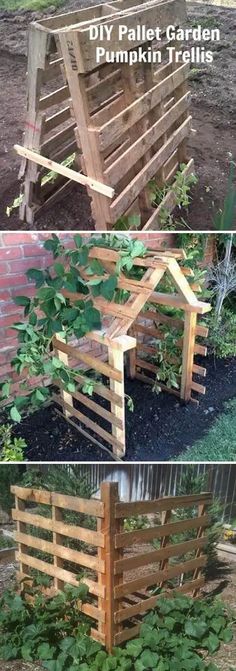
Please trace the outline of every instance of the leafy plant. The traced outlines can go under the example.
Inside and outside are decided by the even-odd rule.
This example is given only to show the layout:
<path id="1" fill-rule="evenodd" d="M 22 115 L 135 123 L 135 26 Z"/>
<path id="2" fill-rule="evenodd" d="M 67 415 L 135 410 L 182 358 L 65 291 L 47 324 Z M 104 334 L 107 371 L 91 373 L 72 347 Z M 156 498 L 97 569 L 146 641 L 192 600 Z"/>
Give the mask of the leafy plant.
<path id="1" fill-rule="evenodd" d="M 66 250 L 57 235 L 53 234 L 51 238 L 45 241 L 44 247 L 53 254 L 54 260 L 53 264 L 45 270 L 32 268 L 27 271 L 27 278 L 35 283 L 35 293 L 33 297 L 18 296 L 14 299 L 16 304 L 24 309 L 25 321 L 15 323 L 12 327 L 17 333 L 19 345 L 16 355 L 11 362 L 12 368 L 20 375 L 25 374 L 26 379 L 20 384 L 20 393 L 12 402 L 11 380 L 5 380 L 0 386 L 2 399 L 9 409 L 11 419 L 15 422 L 20 422 L 23 412 L 36 409 L 50 398 L 50 389 L 41 383 L 36 389 L 29 386 L 29 379 L 37 377 L 41 380 L 46 377 L 62 385 L 65 390 L 72 394 L 78 387 L 90 396 L 93 392 L 94 386 L 97 382 L 97 378 L 88 377 L 83 372 L 67 366 L 52 350 L 54 334 L 66 342 L 72 337 L 79 339 L 92 329 L 101 329 L 101 313 L 94 305 L 93 299 L 99 295 L 109 301 L 116 300 L 119 296 L 117 287 L 119 275 L 121 271 L 129 276 L 136 257 L 145 255 L 146 249 L 142 241 L 122 238 L 114 235 L 104 235 L 97 239 L 92 237 L 86 245 L 79 233 L 74 236 L 75 248 Z M 94 245 L 119 250 L 120 254 L 114 273 L 104 277 L 105 271 L 104 267 L 98 259 L 89 257 L 90 250 Z M 66 292 L 79 293 L 80 297 L 72 302 L 63 294 Z M 83 378 L 83 384 L 79 383 L 77 377 L 80 372 Z M 90 279 L 83 280 L 83 269 Z"/>
<path id="2" fill-rule="evenodd" d="M 223 205 L 223 209 L 218 212 L 213 220 L 213 224 L 216 230 L 223 231 L 227 231 L 235 229 L 236 215 L 236 198 L 235 175 L 235 164 L 231 156 L 226 196 Z"/>
<path id="3" fill-rule="evenodd" d="M 12 437 L 12 427 L 9 423 L 0 427 L 0 462 L 3 461 L 7 462 L 10 461 L 24 461 L 24 451 L 27 446 L 26 441 L 22 438 Z"/>
<path id="4" fill-rule="evenodd" d="M 231 356 L 236 356 L 236 316 L 235 312 L 223 307 L 219 319 L 216 320 L 214 312 L 207 314 L 207 322 L 209 329 L 208 343 L 210 348 L 217 358 L 225 358 Z"/>
<path id="5" fill-rule="evenodd" d="M 125 518 L 124 521 L 124 530 L 126 531 L 130 531 L 147 528 L 149 526 L 149 522 L 148 517 L 143 515 L 138 515 L 140 516 L 134 516 L 129 518 Z"/>

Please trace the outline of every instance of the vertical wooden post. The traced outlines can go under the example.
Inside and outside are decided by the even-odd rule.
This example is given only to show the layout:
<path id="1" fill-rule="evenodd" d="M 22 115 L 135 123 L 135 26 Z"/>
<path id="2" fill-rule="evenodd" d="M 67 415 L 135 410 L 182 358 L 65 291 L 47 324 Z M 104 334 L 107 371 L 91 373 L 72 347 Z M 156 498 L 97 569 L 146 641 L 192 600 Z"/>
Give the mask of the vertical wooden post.
<path id="1" fill-rule="evenodd" d="M 15 499 L 15 506 L 16 510 L 25 512 L 25 501 L 21 499 L 20 500 L 16 494 Z M 20 521 L 16 521 L 16 529 L 18 533 L 22 533 L 26 534 L 27 532 L 26 528 L 26 524 Z M 29 575 L 29 567 L 25 564 L 23 564 L 20 560 L 20 573 L 24 575 Z M 27 546 L 23 545 L 22 543 L 18 543 L 18 549 L 20 553 L 26 554 L 28 549 Z"/>
<path id="2" fill-rule="evenodd" d="M 62 521 L 63 517 L 61 508 L 55 507 L 57 506 L 52 505 L 52 520 L 55 521 Z M 64 562 L 62 558 L 57 557 L 57 556 L 54 551 L 53 559 L 54 565 L 54 566 L 58 568 L 63 568 L 64 564 Z M 54 584 L 55 590 L 60 591 L 58 590 L 63 590 L 64 586 L 64 582 L 55 576 L 54 579 Z M 58 533 L 53 531 L 53 543 L 56 545 L 62 544 L 63 536 L 62 536 Z"/>
<path id="3" fill-rule="evenodd" d="M 55 353 L 58 358 L 59 359 L 67 366 L 69 367 L 69 361 L 68 356 L 66 353 L 62 352 L 54 347 Z M 65 391 L 60 389 L 60 393 L 65 403 L 69 404 L 73 409 L 73 398 L 71 394 Z M 63 411 L 65 415 L 65 417 L 71 417 L 72 413 L 71 413 L 63 408 Z M 56 336 L 57 340 L 64 342 L 63 338 L 57 333 Z"/>
<path id="4" fill-rule="evenodd" d="M 129 377 L 132 379 L 134 379 L 136 374 L 136 347 L 129 351 L 129 356 L 128 354 L 129 359 L 128 363 L 129 367 Z M 135 331 L 133 327 L 132 326 L 129 330 L 128 334 L 133 337 L 135 337 Z"/>
<path id="5" fill-rule="evenodd" d="M 109 363 L 112 367 L 120 372 L 122 377 L 122 381 L 120 382 L 110 379 L 110 389 L 120 396 L 122 403 L 121 407 L 111 402 L 111 412 L 113 413 L 122 421 L 123 427 L 122 429 L 112 425 L 112 433 L 123 446 L 123 449 L 115 447 L 113 449 L 117 456 L 123 457 L 125 453 L 126 444 L 125 437 L 125 402 L 124 379 L 124 351 L 116 349 L 109 345 L 108 350 L 108 357 Z"/>
<path id="6" fill-rule="evenodd" d="M 171 509 L 162 512 L 162 525 L 164 525 L 170 522 L 171 516 Z M 159 570 L 164 570 L 168 565 L 169 559 L 168 558 L 161 560 Z M 169 540 L 169 536 L 164 536 L 161 540 L 160 547 L 163 548 L 168 544 Z M 164 586 L 165 580 L 163 580 L 160 584 L 161 589 Z"/>
<path id="7" fill-rule="evenodd" d="M 204 504 L 199 504 L 198 509 L 198 517 L 200 517 L 205 514 L 206 510 L 206 505 Z M 202 572 L 202 568 L 196 568 L 193 575 L 193 580 L 199 578 Z M 197 534 L 197 538 L 199 538 L 203 537 L 205 533 L 205 529 L 204 527 L 200 527 Z M 203 552 L 202 548 L 198 548 L 195 554 L 195 558 L 199 557 L 202 553 Z M 198 588 L 194 590 L 193 591 L 193 597 L 195 598 L 199 592 L 199 588 Z"/>
<path id="8" fill-rule="evenodd" d="M 101 485 L 101 501 L 103 501 L 105 510 L 105 515 L 101 523 L 101 529 L 104 535 L 105 545 L 102 553 L 105 563 L 105 573 L 102 578 L 105 589 L 105 598 L 103 602 L 103 606 L 105 611 L 105 622 L 104 629 L 106 650 L 111 653 L 115 644 L 115 636 L 119 630 L 119 626 L 115 622 L 115 614 L 119 607 L 119 600 L 115 599 L 114 594 L 114 588 L 120 581 L 120 575 L 115 575 L 114 568 L 114 562 L 121 557 L 121 552 L 115 548 L 115 537 L 120 529 L 120 520 L 116 520 L 115 515 L 115 505 L 119 500 L 118 487 L 118 483 L 103 482 Z"/>
<path id="9" fill-rule="evenodd" d="M 189 401 L 191 396 L 192 371 L 193 367 L 195 337 L 197 315 L 193 312 L 185 312 L 184 327 L 183 345 L 182 356 L 182 365 L 181 386 L 180 397 L 186 401 Z"/>

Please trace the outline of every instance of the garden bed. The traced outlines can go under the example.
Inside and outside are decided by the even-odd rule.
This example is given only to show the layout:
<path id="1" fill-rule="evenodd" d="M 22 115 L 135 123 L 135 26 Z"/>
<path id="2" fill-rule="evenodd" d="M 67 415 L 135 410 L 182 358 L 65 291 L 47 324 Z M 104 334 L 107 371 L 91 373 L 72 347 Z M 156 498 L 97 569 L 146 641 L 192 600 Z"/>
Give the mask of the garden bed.
<path id="1" fill-rule="evenodd" d="M 168 461 L 182 453 L 194 444 L 196 440 L 203 437 L 209 430 L 217 418 L 224 410 L 224 403 L 236 397 L 236 358 L 215 360 L 213 356 L 208 356 L 205 364 L 207 369 L 207 389 L 206 396 L 201 396 L 199 408 L 193 402 L 186 405 L 181 404 L 176 397 L 164 392 L 158 395 L 152 392 L 152 387 L 136 380 L 126 380 L 126 393 L 132 396 L 134 404 L 134 412 L 126 411 L 127 452 L 124 460 L 141 461 L 155 460 Z M 16 435 L 25 438 L 27 443 L 26 458 L 31 461 L 107 461 L 108 457 L 107 451 L 102 450 L 94 445 L 55 412 L 53 405 L 35 412 L 14 429 Z"/>
<path id="2" fill-rule="evenodd" d="M 194 197 L 189 211 L 188 224 L 194 229 L 199 230 L 212 228 L 213 209 L 217 210 L 222 202 L 226 191 L 228 170 L 228 151 L 236 155 L 234 108 L 235 108 L 235 47 L 232 43 L 232 35 L 235 28 L 236 10 L 232 8 L 215 7 L 200 5 L 188 4 L 189 24 L 202 23 L 204 27 L 220 25 L 221 35 L 221 43 L 215 43 L 214 61 L 212 66 L 196 68 L 191 83 L 193 125 L 197 132 L 192 136 L 190 144 L 190 154 L 194 159 L 199 181 L 194 190 Z M 10 13 L 5 11 L 0 13 L 1 63 L 2 89 L 9 93 L 2 98 L 1 117 L 3 124 L 3 134 L 2 151 L 0 157 L 1 198 L 2 206 L 1 217 L 2 227 L 13 229 L 20 228 L 17 209 L 10 219 L 6 216 L 5 210 L 19 194 L 19 184 L 18 180 L 19 158 L 13 150 L 14 143 L 21 143 L 24 126 L 26 73 L 26 31 L 31 20 L 38 18 L 41 13 L 21 12 Z M 39 230 L 44 229 L 91 229 L 93 225 L 90 209 L 89 198 L 80 186 L 75 186 L 68 197 L 42 215 L 35 224 Z M 90 4 L 86 1 L 76 3 L 72 0 L 66 6 L 67 11 Z"/>

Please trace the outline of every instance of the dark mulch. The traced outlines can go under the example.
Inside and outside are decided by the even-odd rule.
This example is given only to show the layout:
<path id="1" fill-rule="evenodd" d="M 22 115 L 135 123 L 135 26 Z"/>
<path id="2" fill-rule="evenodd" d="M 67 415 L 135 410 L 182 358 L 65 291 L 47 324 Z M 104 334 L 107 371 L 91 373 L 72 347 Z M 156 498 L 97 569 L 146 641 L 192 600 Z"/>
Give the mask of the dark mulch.
<path id="1" fill-rule="evenodd" d="M 236 395 L 236 359 L 215 360 L 212 356 L 207 358 L 205 364 L 207 368 L 206 389 L 206 395 L 200 397 L 200 403 L 199 407 L 192 403 L 185 405 L 179 402 L 175 396 L 164 392 L 157 396 L 153 391 L 150 386 L 136 380 L 126 380 L 126 393 L 133 397 L 134 404 L 134 412 L 126 411 L 126 420 L 127 450 L 124 458 L 128 461 L 146 461 L 150 460 L 165 461 L 171 460 L 181 452 L 194 444 L 196 440 L 202 438 L 209 430 L 216 418 L 224 409 L 224 403 Z M 34 413 L 24 420 L 15 430 L 15 434 L 24 437 L 27 443 L 26 458 L 31 461 L 109 461 L 109 455 L 84 437 L 55 412 L 55 404 Z M 107 422 L 103 421 L 102 425 L 105 429 L 109 428 Z M 96 421 L 95 416 L 90 412 L 90 417 Z"/>

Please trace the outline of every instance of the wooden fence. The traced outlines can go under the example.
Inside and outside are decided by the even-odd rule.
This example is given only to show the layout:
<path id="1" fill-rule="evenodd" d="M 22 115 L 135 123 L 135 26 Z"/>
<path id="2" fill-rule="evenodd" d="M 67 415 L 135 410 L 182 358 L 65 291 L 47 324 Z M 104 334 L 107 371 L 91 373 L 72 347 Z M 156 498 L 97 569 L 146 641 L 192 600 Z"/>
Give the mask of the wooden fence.
<path id="1" fill-rule="evenodd" d="M 205 547 L 207 539 L 205 532 L 210 520 L 205 510 L 211 502 L 211 493 L 203 493 L 189 496 L 165 497 L 156 500 L 125 503 L 119 500 L 118 483 L 101 483 L 100 500 L 79 498 L 56 493 L 13 486 L 11 490 L 15 495 L 15 509 L 11 512 L 16 523 L 16 541 L 18 545 L 16 557 L 20 564 L 18 578 L 32 575 L 32 568 L 53 578 L 53 589 L 62 590 L 65 583 L 78 585 L 78 575 L 89 587 L 89 602 L 83 604 L 82 611 L 98 623 L 91 627 L 91 636 L 105 645 L 108 650 L 138 635 L 142 615 L 156 605 L 159 596 L 153 593 L 153 587 L 165 587 L 167 596 L 174 589 L 183 593 L 192 593 L 195 597 L 204 583 L 204 576 L 200 573 L 206 562 Z M 125 518 L 148 515 L 146 528 L 127 531 L 124 522 Z M 177 517 L 177 509 L 189 509 L 189 514 L 184 520 Z M 45 513 L 36 509 L 32 504 L 45 506 Z M 43 560 L 34 554 L 44 553 Z M 81 576 L 81 569 L 87 572 Z M 70 548 L 66 544 L 70 538 Z"/>

